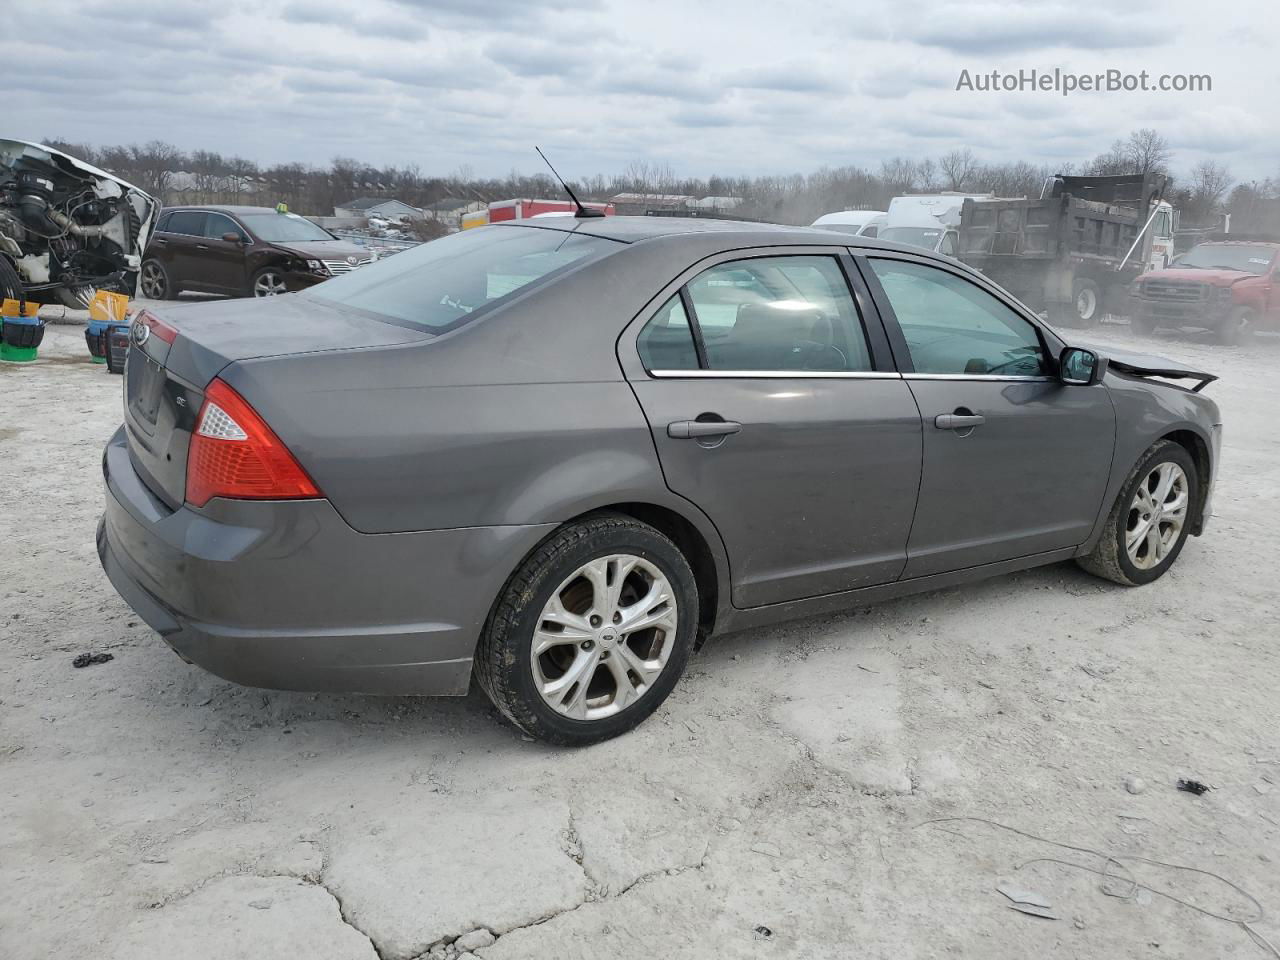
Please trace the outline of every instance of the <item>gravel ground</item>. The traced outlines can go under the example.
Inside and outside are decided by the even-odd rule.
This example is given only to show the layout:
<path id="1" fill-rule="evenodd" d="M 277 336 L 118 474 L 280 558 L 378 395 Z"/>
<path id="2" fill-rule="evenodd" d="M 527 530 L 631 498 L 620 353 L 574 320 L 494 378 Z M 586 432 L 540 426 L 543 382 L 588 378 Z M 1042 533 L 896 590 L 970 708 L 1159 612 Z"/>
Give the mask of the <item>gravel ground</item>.
<path id="1" fill-rule="evenodd" d="M 1280 945 L 1280 603 L 1280 451 L 1273 413 L 1280 408 L 1280 342 L 1239 351 L 1166 335 L 1154 348 L 1222 374 L 1211 388 L 1228 423 L 1215 520 L 1160 583 L 1132 591 L 1101 583 L 1068 564 L 710 642 L 668 703 L 634 734 L 594 748 L 565 752 L 523 740 L 477 693 L 453 701 L 291 694 L 236 688 L 184 664 L 114 595 L 95 558 L 102 444 L 120 422 L 120 380 L 88 362 L 79 328 L 50 327 L 41 362 L 0 369 L 0 957 L 408 959 L 473 953 L 485 958 L 1148 957 L 1268 957 L 1268 949 L 1239 922 L 1267 910 L 1252 932 Z M 1211 875 L 1065 849 L 973 819 L 980 818 L 1087 850 L 1185 865 Z M 1037 893 L 1056 920 L 1017 912 L 998 884 Z M 1087 339 L 1152 350 L 1120 326 Z M 1174 789 L 1181 776 L 1214 786 L 1202 797 Z M 112 653 L 112 661 L 74 670 L 81 652 Z M 1131 874 L 1139 885 L 1084 870 Z"/>

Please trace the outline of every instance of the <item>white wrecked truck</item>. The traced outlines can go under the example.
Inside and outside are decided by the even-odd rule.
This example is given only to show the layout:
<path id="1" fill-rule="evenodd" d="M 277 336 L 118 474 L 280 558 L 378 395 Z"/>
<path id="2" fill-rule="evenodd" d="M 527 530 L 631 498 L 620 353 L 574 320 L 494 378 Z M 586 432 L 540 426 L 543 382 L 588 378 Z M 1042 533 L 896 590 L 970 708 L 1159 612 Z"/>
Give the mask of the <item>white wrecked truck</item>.
<path id="1" fill-rule="evenodd" d="M 23 141 L 0 139 L 0 297 L 85 307 L 97 288 L 133 294 L 143 253 L 161 203 L 130 183 L 49 147 Z"/>

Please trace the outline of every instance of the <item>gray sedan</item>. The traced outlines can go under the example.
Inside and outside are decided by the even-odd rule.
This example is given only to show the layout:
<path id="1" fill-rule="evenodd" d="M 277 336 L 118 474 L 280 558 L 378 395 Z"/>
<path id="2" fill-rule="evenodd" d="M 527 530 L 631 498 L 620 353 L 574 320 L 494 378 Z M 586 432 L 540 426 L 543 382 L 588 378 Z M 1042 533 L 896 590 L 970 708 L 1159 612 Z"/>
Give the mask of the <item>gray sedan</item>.
<path id="1" fill-rule="evenodd" d="M 102 565 L 119 592 L 180 656 L 236 682 L 280 689 L 464 695 L 473 673 L 503 714 L 533 736 L 564 745 L 595 742 L 627 731 L 661 705 L 705 636 L 825 612 L 1073 558 L 1090 572 L 1127 586 L 1155 581 L 1206 526 L 1220 444 L 1220 412 L 1200 390 L 1214 377 L 1155 357 L 1118 356 L 1067 343 L 1003 291 L 958 262 L 904 246 L 816 230 L 700 220 L 569 217 L 494 225 L 445 238 L 301 293 L 267 300 L 167 306 L 137 318 L 125 377 L 125 423 L 105 448 L 106 511 L 97 536 Z"/>

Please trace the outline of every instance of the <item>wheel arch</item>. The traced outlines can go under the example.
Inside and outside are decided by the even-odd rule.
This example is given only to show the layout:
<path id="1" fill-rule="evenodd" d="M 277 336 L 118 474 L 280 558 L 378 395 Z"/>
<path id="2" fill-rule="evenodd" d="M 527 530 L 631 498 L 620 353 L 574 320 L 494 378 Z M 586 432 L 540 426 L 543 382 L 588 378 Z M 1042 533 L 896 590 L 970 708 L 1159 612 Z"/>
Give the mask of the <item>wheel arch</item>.
<path id="1" fill-rule="evenodd" d="M 1213 468 L 1211 448 L 1209 443 L 1196 429 L 1182 428 L 1165 433 L 1160 439 L 1174 442 L 1186 449 L 1196 467 L 1197 477 L 1197 498 L 1194 508 L 1192 523 L 1192 534 L 1199 536 L 1203 529 L 1203 514 L 1211 483 Z"/>
<path id="2" fill-rule="evenodd" d="M 621 514 L 652 526 L 671 540 L 689 561 L 699 592 L 699 612 L 698 631 L 695 648 L 700 646 L 719 624 L 729 619 L 727 607 L 730 597 L 728 560 L 718 533 L 705 517 L 695 519 L 673 505 L 646 500 L 629 499 L 590 505 L 559 523 L 512 564 L 508 579 L 549 539 L 566 526 L 603 513 Z M 492 601 L 490 612 L 500 599 L 500 592 Z"/>

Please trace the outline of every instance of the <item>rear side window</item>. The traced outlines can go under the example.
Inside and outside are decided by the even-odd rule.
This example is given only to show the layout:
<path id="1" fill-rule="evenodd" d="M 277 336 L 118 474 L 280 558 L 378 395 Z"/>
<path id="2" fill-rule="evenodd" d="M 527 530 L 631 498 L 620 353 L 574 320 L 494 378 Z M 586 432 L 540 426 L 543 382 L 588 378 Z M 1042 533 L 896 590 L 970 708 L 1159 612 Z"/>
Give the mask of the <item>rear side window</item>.
<path id="1" fill-rule="evenodd" d="M 696 321 L 702 336 L 709 369 L 724 371 L 773 371 L 796 370 L 841 372 L 870 371 L 873 367 L 858 312 L 845 278 L 835 258 L 825 256 L 782 256 L 735 261 L 710 268 L 687 285 Z"/>
<path id="2" fill-rule="evenodd" d="M 980 287 L 947 271 L 917 263 L 873 258 L 868 260 L 887 297 L 906 340 L 916 373 L 959 375 L 1037 376 L 1045 374 L 1047 369 L 1042 342 L 1034 326 Z"/>
<path id="3" fill-rule="evenodd" d="M 207 215 L 204 211 L 176 211 L 170 215 L 165 231 L 171 233 L 192 236 L 203 236 L 205 219 Z"/>
<path id="4" fill-rule="evenodd" d="M 441 333 L 459 326 L 521 290 L 543 282 L 587 260 L 621 248 L 615 241 L 558 230 L 489 226 L 465 231 L 432 241 L 325 282 L 311 289 L 306 295 L 381 315 L 393 321 Z"/>
<path id="5" fill-rule="evenodd" d="M 649 371 L 694 370 L 700 368 L 692 330 L 679 295 L 675 295 L 667 301 L 647 323 L 638 337 L 637 346 L 642 362 Z"/>

